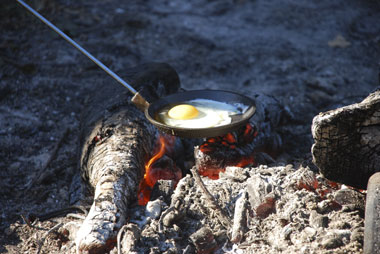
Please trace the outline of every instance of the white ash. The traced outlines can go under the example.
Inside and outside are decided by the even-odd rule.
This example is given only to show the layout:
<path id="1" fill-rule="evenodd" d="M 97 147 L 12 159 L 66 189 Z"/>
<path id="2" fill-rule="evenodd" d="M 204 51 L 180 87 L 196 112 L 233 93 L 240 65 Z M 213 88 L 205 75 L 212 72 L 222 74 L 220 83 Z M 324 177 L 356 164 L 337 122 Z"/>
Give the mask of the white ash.
<path id="1" fill-rule="evenodd" d="M 162 201 L 157 202 L 153 217 L 140 209 L 141 213 L 150 218 L 143 227 L 136 251 L 140 253 L 184 253 L 194 253 L 193 240 L 189 240 L 195 232 L 203 227 L 210 228 L 218 245 L 217 253 L 351 253 L 358 253 L 362 252 L 364 225 L 364 218 L 360 209 L 364 204 L 364 194 L 351 189 L 332 188 L 328 181 L 320 175 L 307 168 L 302 167 L 296 168 L 291 165 L 271 167 L 263 166 L 255 168 L 246 168 L 228 167 L 226 172 L 220 174 L 220 179 L 214 180 L 201 177 L 207 188 L 231 219 L 231 224 L 229 228 L 221 224 L 215 211 L 210 206 L 201 189 L 190 175 L 185 176 L 179 183 L 172 197 L 172 201 L 169 207 Z M 240 209 L 234 209 L 237 201 L 241 202 L 243 193 L 248 193 L 248 205 L 244 227 L 239 233 L 244 232 L 235 244 L 231 241 L 234 230 L 236 236 L 235 211 Z M 275 202 L 274 212 L 269 214 L 265 218 L 261 218 L 256 215 L 256 209 L 269 197 L 274 198 Z M 161 209 L 161 215 L 156 214 Z"/>

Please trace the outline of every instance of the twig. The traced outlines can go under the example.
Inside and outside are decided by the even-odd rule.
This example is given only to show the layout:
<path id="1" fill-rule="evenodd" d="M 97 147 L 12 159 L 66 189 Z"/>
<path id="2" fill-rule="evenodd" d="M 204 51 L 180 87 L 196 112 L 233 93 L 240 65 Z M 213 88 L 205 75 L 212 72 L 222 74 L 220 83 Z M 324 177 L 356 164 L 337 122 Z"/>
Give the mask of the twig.
<path id="1" fill-rule="evenodd" d="M 65 216 L 69 218 L 74 218 L 82 220 L 84 220 L 86 216 L 81 215 L 77 214 L 69 213 Z"/>
<path id="2" fill-rule="evenodd" d="M 26 185 L 26 191 L 30 190 L 30 189 L 33 185 L 41 183 L 45 179 L 50 175 L 50 171 L 47 172 L 46 169 L 55 158 L 59 149 L 69 132 L 70 128 L 67 127 L 56 144 L 55 145 L 52 150 L 49 157 L 42 166 L 33 179 L 30 180 Z"/>
<path id="3" fill-rule="evenodd" d="M 63 208 L 54 210 L 53 210 L 43 214 L 34 214 L 32 213 L 28 215 L 28 217 L 21 215 L 27 224 L 37 220 L 42 221 L 43 221 L 60 216 L 76 210 L 82 211 L 84 214 L 84 216 L 87 216 L 88 212 L 84 206 L 71 206 Z"/>
<path id="4" fill-rule="evenodd" d="M 29 219 L 23 214 L 20 214 L 21 217 L 26 224 L 31 228 L 35 227 L 31 224 L 31 223 Z"/>
<path id="5" fill-rule="evenodd" d="M 214 209 L 216 210 L 216 214 L 219 220 L 226 229 L 229 229 L 231 226 L 231 220 L 226 212 L 220 207 L 215 199 L 212 195 L 207 189 L 199 175 L 195 166 L 191 170 L 192 173 L 196 182 L 201 188 L 206 199 L 209 203 L 210 208 Z"/>
<path id="6" fill-rule="evenodd" d="M 56 230 L 62 226 L 63 224 L 64 223 L 60 223 L 56 225 L 46 232 L 41 239 L 41 240 L 38 241 L 38 247 L 36 253 L 37 254 L 39 254 L 42 248 L 44 242 L 48 235 L 52 232 Z"/>

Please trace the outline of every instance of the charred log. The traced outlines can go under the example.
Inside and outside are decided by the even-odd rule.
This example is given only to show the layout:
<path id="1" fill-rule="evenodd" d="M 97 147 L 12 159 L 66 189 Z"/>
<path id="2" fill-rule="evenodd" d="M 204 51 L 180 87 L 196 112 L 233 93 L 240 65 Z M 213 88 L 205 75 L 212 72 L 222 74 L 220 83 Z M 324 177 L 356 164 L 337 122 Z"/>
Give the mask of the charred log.
<path id="1" fill-rule="evenodd" d="M 76 237 L 77 253 L 101 253 L 115 246 L 117 231 L 126 221 L 128 205 L 136 200 L 138 185 L 144 173 L 144 163 L 157 139 L 157 130 L 145 119 L 144 114 L 140 111 L 130 102 L 131 96 L 127 90 L 121 86 L 117 85 L 104 84 L 102 87 L 96 88 L 94 95 L 89 98 L 82 114 L 80 148 L 81 146 L 80 165 L 82 176 L 94 194 L 94 202 Z M 151 100 L 169 93 L 174 92 L 179 88 L 179 79 L 177 73 L 167 64 L 152 63 L 140 66 L 127 71 L 127 79 L 135 88 L 139 89 L 146 99 Z"/>
<path id="2" fill-rule="evenodd" d="M 250 120 L 248 124 L 237 131 L 229 133 L 224 136 L 209 138 L 199 146 L 195 147 L 194 153 L 196 165 L 201 175 L 207 176 L 213 179 L 217 179 L 220 171 L 224 171 L 227 166 L 235 166 L 244 167 L 249 165 L 268 164 L 274 162 L 274 158 L 279 152 L 282 145 L 282 140 L 280 136 L 275 130 L 284 123 L 289 116 L 288 112 L 274 97 L 263 95 L 255 95 L 257 108 L 255 114 Z"/>
<path id="3" fill-rule="evenodd" d="M 312 129 L 312 133 L 315 143 L 312 148 L 313 161 L 323 174 L 328 179 L 362 189 L 366 189 L 368 180 L 371 175 L 380 170 L 380 91 L 376 91 L 361 102 L 340 108 L 323 113 L 321 113 L 313 119 Z"/>

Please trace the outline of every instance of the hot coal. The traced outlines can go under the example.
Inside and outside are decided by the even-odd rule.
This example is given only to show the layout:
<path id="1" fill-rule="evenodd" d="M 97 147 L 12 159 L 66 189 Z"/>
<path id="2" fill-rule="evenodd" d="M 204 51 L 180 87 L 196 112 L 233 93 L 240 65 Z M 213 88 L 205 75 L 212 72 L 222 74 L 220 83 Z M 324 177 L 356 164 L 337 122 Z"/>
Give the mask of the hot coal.
<path id="1" fill-rule="evenodd" d="M 250 165 L 254 166 L 260 164 L 266 164 L 274 161 L 269 154 L 275 155 L 277 151 L 281 141 L 279 141 L 278 136 L 270 132 L 270 130 L 262 130 L 260 135 L 256 127 L 253 123 L 249 123 L 236 132 L 229 133 L 224 136 L 209 138 L 199 146 L 195 147 L 194 151 L 195 163 L 201 175 L 210 177 L 212 179 L 217 179 L 220 172 L 224 171 L 226 167 L 233 166 L 244 167 Z"/>

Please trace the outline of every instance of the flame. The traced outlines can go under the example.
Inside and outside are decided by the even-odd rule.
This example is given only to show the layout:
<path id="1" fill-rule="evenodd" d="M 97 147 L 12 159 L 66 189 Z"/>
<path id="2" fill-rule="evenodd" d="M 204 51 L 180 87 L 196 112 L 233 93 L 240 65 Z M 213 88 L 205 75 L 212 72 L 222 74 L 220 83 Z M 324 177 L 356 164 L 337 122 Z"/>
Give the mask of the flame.
<path id="1" fill-rule="evenodd" d="M 149 200 L 154 186 L 158 180 L 162 179 L 169 180 L 173 180 L 175 186 L 182 177 L 182 172 L 176 166 L 169 157 L 164 155 L 168 155 L 172 153 L 175 145 L 175 137 L 167 135 L 160 135 L 156 145 L 157 152 L 146 162 L 145 167 L 145 173 L 143 178 L 139 185 L 138 198 L 138 205 L 146 205 Z M 162 166 L 162 162 L 164 162 L 164 166 Z M 160 163 L 156 161 L 160 160 Z"/>
<path id="2" fill-rule="evenodd" d="M 165 151 L 165 138 L 162 136 L 159 137 L 160 148 L 158 152 L 151 158 L 145 166 L 145 170 L 144 179 L 145 179 L 148 186 L 153 187 L 155 183 L 155 182 L 151 181 L 154 180 L 148 177 L 150 173 L 151 169 L 151 165 L 164 155 Z"/>

